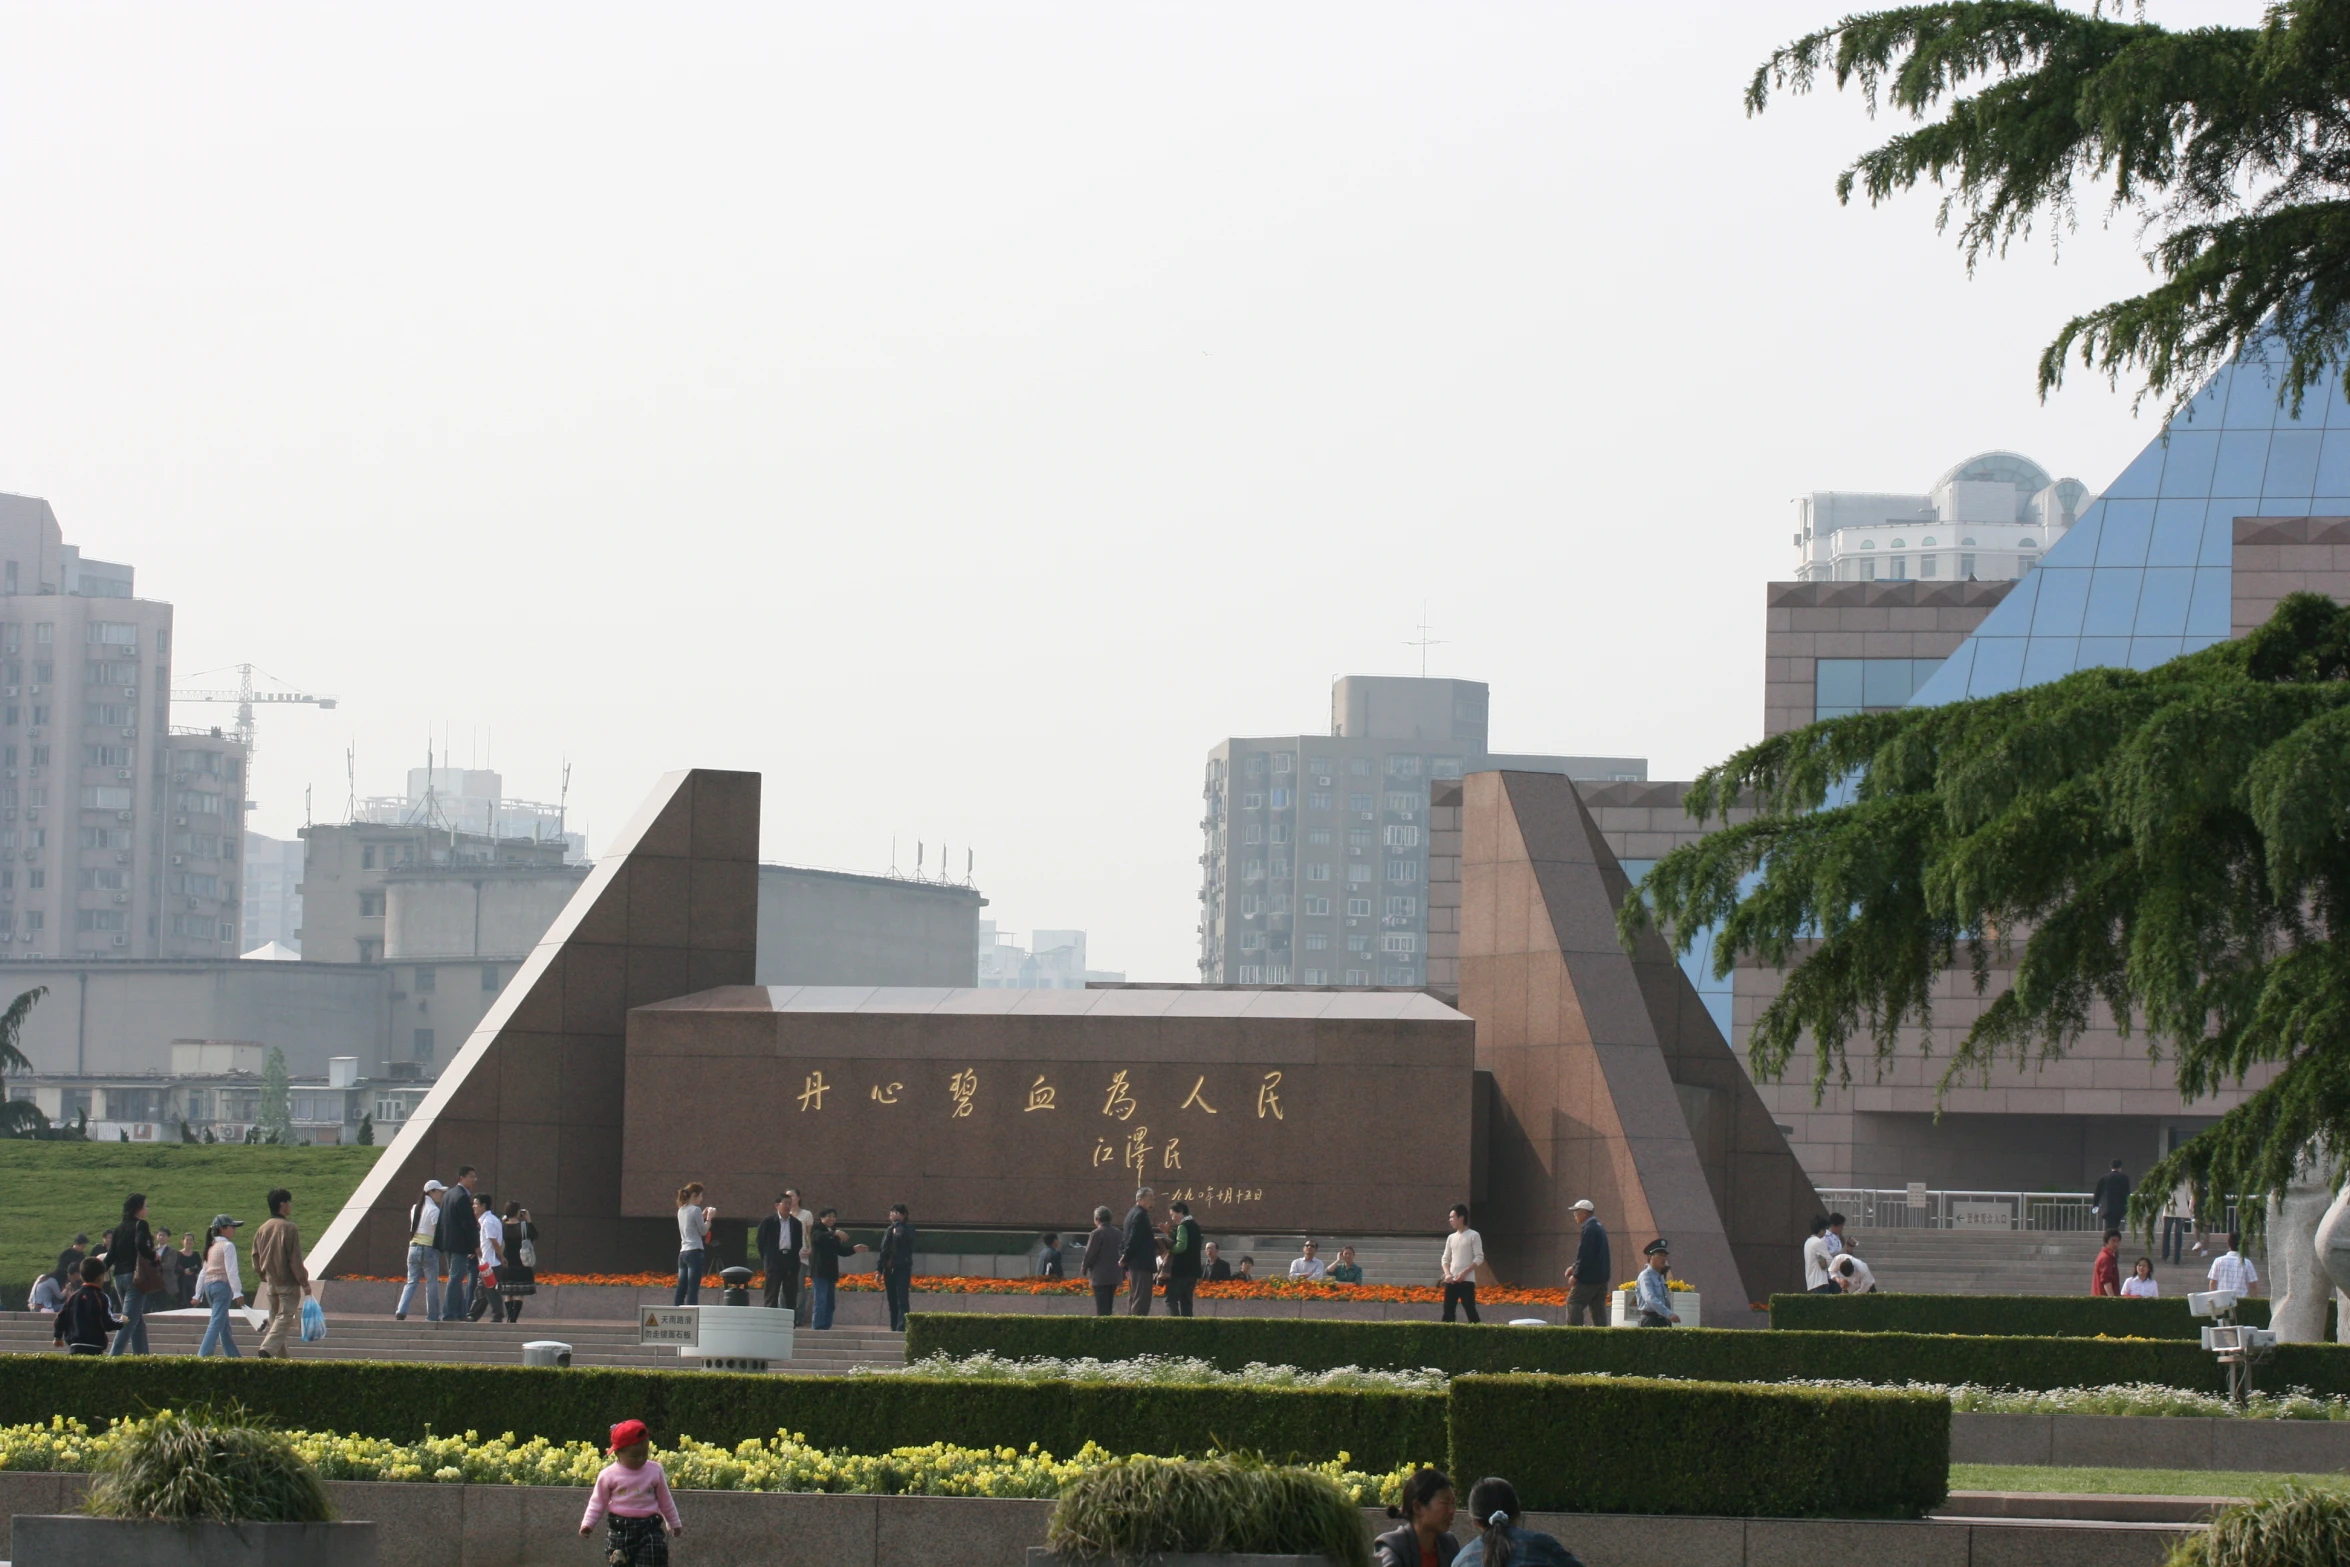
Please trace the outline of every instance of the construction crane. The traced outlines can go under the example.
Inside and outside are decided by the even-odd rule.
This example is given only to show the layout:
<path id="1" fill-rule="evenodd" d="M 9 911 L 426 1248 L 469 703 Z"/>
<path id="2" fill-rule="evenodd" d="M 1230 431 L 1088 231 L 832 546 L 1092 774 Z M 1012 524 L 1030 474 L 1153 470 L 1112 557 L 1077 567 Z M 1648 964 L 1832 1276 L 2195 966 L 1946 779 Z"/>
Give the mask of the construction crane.
<path id="1" fill-rule="evenodd" d="M 245 751 L 249 778 L 251 761 L 256 745 L 255 704 L 312 705 L 326 710 L 337 707 L 336 698 L 295 691 L 257 691 L 254 686 L 256 667 L 248 662 L 232 666 L 240 676 L 236 690 L 204 689 L 176 689 L 171 692 L 171 701 L 195 703 L 234 703 L 238 707 L 233 731 Z M 277 680 L 266 672 L 258 672 L 266 679 Z"/>

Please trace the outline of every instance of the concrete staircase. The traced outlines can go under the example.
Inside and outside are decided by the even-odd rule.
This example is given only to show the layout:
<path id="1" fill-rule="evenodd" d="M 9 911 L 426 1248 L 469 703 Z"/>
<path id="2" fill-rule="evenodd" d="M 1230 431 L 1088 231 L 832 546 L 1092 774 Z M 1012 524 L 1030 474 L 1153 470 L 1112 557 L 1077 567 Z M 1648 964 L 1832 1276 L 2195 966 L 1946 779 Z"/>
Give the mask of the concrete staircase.
<path id="1" fill-rule="evenodd" d="M 565 1321 L 524 1319 L 519 1323 L 437 1323 L 414 1319 L 402 1323 L 379 1317 L 330 1315 L 327 1339 L 296 1347 L 297 1358 L 514 1365 L 521 1364 L 523 1342 L 551 1338 L 573 1346 L 573 1365 L 673 1370 L 699 1366 L 666 1347 L 638 1345 L 634 1320 Z M 885 1328 L 836 1327 L 823 1333 L 803 1328 L 794 1336 L 794 1358 L 782 1370 L 797 1374 L 844 1374 L 855 1365 L 903 1365 L 904 1337 Z M 0 1313 L 0 1354 L 53 1353 L 51 1318 L 31 1313 Z M 151 1350 L 158 1355 L 194 1354 L 205 1324 L 197 1318 L 150 1318 L 148 1327 Z M 240 1321 L 235 1329 L 243 1354 L 254 1355 L 260 1337 Z"/>
<path id="2" fill-rule="evenodd" d="M 1855 1228 L 1847 1231 L 1848 1248 L 1870 1265 L 1880 1289 L 1908 1293 L 2087 1295 L 2101 1236 L 2088 1232 L 1978 1231 L 1895 1228 Z M 2155 1275 L 2165 1296 L 2203 1288 L 2212 1253 L 2197 1257 L 2191 1250 L 2183 1263 L 2156 1262 Z M 2155 1254 L 2141 1239 L 2124 1239 L 2121 1254 L 2124 1273 L 2137 1256 Z"/>

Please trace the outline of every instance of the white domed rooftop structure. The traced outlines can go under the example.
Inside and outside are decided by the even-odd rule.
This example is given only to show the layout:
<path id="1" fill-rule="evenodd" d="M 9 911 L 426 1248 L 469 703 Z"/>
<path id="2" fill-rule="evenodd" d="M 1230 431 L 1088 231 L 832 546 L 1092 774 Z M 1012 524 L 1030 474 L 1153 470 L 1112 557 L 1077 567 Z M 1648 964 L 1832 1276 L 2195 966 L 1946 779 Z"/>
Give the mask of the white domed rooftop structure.
<path id="1" fill-rule="evenodd" d="M 1948 469 L 1924 495 L 1887 492 L 1816 492 L 1798 499 L 1798 580 L 2009 580 L 2033 570 L 2044 551 L 2072 525 L 2094 498 L 2077 478 L 2052 479 L 2046 468 L 2020 453 L 1993 449 L 1970 457 Z"/>

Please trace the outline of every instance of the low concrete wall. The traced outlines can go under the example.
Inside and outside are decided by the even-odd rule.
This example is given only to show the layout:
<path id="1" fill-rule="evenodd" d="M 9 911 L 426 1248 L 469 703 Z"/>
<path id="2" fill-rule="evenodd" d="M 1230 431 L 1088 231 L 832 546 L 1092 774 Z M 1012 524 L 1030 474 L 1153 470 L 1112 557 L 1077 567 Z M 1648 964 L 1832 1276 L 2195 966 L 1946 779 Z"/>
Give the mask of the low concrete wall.
<path id="1" fill-rule="evenodd" d="M 2326 1473 L 2350 1469 L 2350 1422 L 2181 1417 L 2129 1417 L 1958 1413 L 1953 1415 L 1952 1456 L 1953 1463 Z"/>
<path id="2" fill-rule="evenodd" d="M 1937 1520 L 1910 1522 L 1680 1518 L 1537 1514 L 1527 1523 L 1560 1538 L 1590 1567 L 1787 1567 L 1824 1561 L 1858 1561 L 1890 1567 L 2157 1567 L 2184 1529 L 2176 1526 Z M 1025 1567 L 1027 1548 L 1042 1543 L 1052 1503 L 958 1498 L 840 1496 L 690 1491 L 677 1496 L 687 1533 L 672 1546 L 677 1567 L 770 1567 L 777 1561 L 825 1563 L 827 1567 Z M 585 1489 L 336 1482 L 329 1487 L 344 1518 L 379 1522 L 379 1567 L 600 1567 L 604 1537 L 578 1537 Z M 16 1514 L 53 1513 L 77 1508 L 87 1488 L 83 1476 L 0 1472 L 0 1525 Z M 1384 1515 L 1365 1513 L 1366 1529 L 1385 1527 Z M 0 1531 L 0 1556 L 11 1549 L 8 1534 Z"/>
<path id="3" fill-rule="evenodd" d="M 1378 1302 L 1198 1299 L 1196 1315 L 1378 1321 L 1440 1321 L 1441 1305 Z M 545 1285 L 529 1301 L 525 1317 L 554 1321 L 628 1320 L 641 1306 L 671 1304 L 670 1288 L 605 1285 Z M 1092 1314 L 1095 1304 L 1088 1296 L 917 1293 L 910 1298 L 912 1311 L 1024 1314 Z M 329 1280 L 324 1287 L 327 1311 L 391 1316 L 402 1286 L 389 1281 Z M 837 1294 L 835 1324 L 846 1327 L 883 1327 L 888 1323 L 884 1295 L 860 1290 Z M 1514 1317 L 1563 1318 L 1563 1308 L 1483 1306 L 1486 1321 L 1507 1321 Z M 1154 1314 L 1164 1314 L 1164 1300 L 1154 1302 Z M 702 1300 L 714 1303 L 714 1292 L 705 1288 Z"/>

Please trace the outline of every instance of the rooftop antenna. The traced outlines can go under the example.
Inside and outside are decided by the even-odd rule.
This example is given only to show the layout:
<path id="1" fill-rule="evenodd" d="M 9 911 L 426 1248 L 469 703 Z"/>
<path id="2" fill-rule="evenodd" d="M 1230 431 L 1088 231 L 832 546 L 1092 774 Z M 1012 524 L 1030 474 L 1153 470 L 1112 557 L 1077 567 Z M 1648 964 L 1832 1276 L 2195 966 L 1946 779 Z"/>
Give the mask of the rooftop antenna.
<path id="1" fill-rule="evenodd" d="M 926 846 L 923 841 L 918 840 L 917 859 L 917 870 L 915 874 L 915 880 L 922 880 L 924 867 Z"/>
<path id="2" fill-rule="evenodd" d="M 972 880 L 974 856 L 972 851 L 967 846 L 966 861 L 966 876 L 964 886 L 972 886 Z"/>
<path id="3" fill-rule="evenodd" d="M 305 829 L 312 825 L 312 786 L 305 785 Z"/>
<path id="4" fill-rule="evenodd" d="M 1422 617 L 1419 625 L 1420 637 L 1415 640 L 1407 640 L 1404 645 L 1416 647 L 1420 650 L 1420 677 L 1426 679 L 1428 650 L 1431 646 L 1446 645 L 1445 639 L 1433 639 L 1429 634 L 1431 628 L 1427 619 L 1427 601 L 1424 600 Z"/>
<path id="5" fill-rule="evenodd" d="M 356 823 L 355 756 L 355 742 L 346 748 L 347 794 L 345 824 Z"/>
<path id="6" fill-rule="evenodd" d="M 558 838 L 567 841 L 566 827 L 568 790 L 571 777 L 572 766 L 566 758 L 561 764 L 558 812 Z"/>

